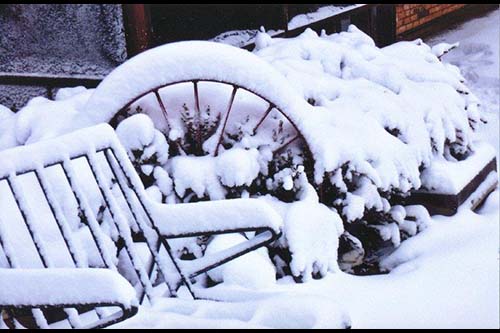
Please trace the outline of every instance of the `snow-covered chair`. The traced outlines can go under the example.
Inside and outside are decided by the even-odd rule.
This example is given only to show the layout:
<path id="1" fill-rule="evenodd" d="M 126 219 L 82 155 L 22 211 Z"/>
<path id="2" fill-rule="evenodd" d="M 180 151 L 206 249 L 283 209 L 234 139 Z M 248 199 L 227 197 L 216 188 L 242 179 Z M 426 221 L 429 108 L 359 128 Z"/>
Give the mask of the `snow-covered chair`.
<path id="1" fill-rule="evenodd" d="M 251 251 L 274 241 L 279 237 L 282 221 L 280 216 L 265 203 L 255 199 L 239 199 L 169 205 L 159 204 L 148 197 L 141 181 L 113 129 L 108 124 L 101 124 L 52 139 L 0 152 L 0 238 L 0 266 L 10 268 L 76 268 L 101 267 L 120 272 L 136 289 L 138 299 L 144 301 L 145 295 L 150 299 L 159 291 L 173 297 L 183 284 L 186 288 L 186 295 L 197 296 L 191 281 L 198 275 Z M 169 242 L 180 239 L 232 232 L 255 236 L 244 242 L 217 253 L 190 260 L 181 260 L 173 252 Z"/>
<path id="2" fill-rule="evenodd" d="M 51 328 L 63 328 L 66 323 L 76 328 L 103 328 L 124 320 L 136 314 L 138 310 L 138 303 L 134 289 L 121 275 L 106 269 L 77 269 L 73 268 L 41 269 L 9 269 L 1 268 L 0 273 L 0 310 L 7 325 L 11 328 Z M 86 317 L 84 322 L 78 318 L 77 312 L 97 307 L 101 308 L 118 307 L 120 311 L 110 312 L 107 316 L 104 311 L 92 313 L 95 317 L 90 320 Z M 44 315 L 50 316 L 50 320 L 58 323 L 50 325 Z M 66 322 L 66 315 L 70 319 Z"/>

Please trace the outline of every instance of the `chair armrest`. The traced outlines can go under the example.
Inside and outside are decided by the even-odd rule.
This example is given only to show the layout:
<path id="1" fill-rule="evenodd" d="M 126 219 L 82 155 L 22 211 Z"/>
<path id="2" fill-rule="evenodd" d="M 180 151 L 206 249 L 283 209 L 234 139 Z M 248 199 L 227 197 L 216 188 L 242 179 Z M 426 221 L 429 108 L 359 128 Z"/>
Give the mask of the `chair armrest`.
<path id="1" fill-rule="evenodd" d="M 257 199 L 230 199 L 226 200 L 169 205 L 154 203 L 151 205 L 154 221 L 161 235 L 167 238 L 177 238 L 195 236 L 207 234 L 243 231 L 272 230 L 275 234 L 279 234 L 283 225 L 283 221 L 281 217 L 269 204 Z"/>

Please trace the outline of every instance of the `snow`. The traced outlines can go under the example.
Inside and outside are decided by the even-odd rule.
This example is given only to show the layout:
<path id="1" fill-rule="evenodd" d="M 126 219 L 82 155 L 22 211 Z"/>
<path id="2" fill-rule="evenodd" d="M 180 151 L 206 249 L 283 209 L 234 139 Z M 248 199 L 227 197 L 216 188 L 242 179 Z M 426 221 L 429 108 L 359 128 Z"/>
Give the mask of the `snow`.
<path id="1" fill-rule="evenodd" d="M 338 215 L 322 204 L 299 201 L 300 202 L 290 204 L 287 214 L 285 231 L 286 239 L 293 257 L 290 267 L 294 276 L 303 276 L 306 281 L 312 278 L 313 273 L 316 275 L 325 276 L 328 271 L 333 272 L 338 271 L 336 251 L 338 247 L 337 239 L 343 231 L 342 222 Z"/>
<path id="2" fill-rule="evenodd" d="M 256 149 L 251 149 L 247 150 L 239 148 L 235 148 L 224 152 L 216 157 L 208 156 L 201 157 L 189 156 L 176 156 L 170 159 L 168 163 L 168 167 L 173 178 L 176 192 L 180 197 L 184 197 L 187 190 L 191 190 L 200 198 L 207 196 L 213 200 L 216 200 L 225 198 L 226 192 L 224 186 L 232 187 L 245 185 L 249 187 L 258 175 L 260 170 L 259 155 Z"/>
<path id="3" fill-rule="evenodd" d="M 177 156 L 172 158 L 169 162 L 171 170 L 171 174 L 174 180 L 175 190 L 180 197 L 184 197 L 188 189 L 192 190 L 200 198 L 207 196 L 213 200 L 219 200 L 225 198 L 225 192 L 218 179 L 216 172 L 215 160 L 210 156 L 201 157 L 185 156 Z"/>
<path id="4" fill-rule="evenodd" d="M 1 150 L 15 146 L 17 143 L 15 136 L 15 132 L 13 131 L 14 119 L 14 113 L 9 109 L 0 104 L 0 150 Z"/>
<path id="5" fill-rule="evenodd" d="M 79 268 L 75 269 L 64 268 L 42 269 L 2 269 L 0 271 L 0 283 L 3 287 L 0 291 L 0 305 L 33 305 L 83 304 L 100 303 L 121 303 L 127 308 L 138 305 L 135 291 L 129 283 L 121 275 L 106 269 Z M 22 286 L 22 288 L 13 288 L 13 286 Z"/>
<path id="6" fill-rule="evenodd" d="M 224 152 L 217 157 L 216 173 L 219 177 L 222 184 L 230 187 L 241 186 L 245 185 L 250 186 L 255 178 L 258 176 L 260 169 L 260 164 L 258 160 L 259 154 L 255 148 L 247 150 L 239 148 L 235 148 Z"/>
<path id="7" fill-rule="evenodd" d="M 284 29 L 272 30 L 266 30 L 265 27 L 261 27 L 260 30 L 254 29 L 238 30 L 226 31 L 210 39 L 212 41 L 226 44 L 238 47 L 242 47 L 251 44 L 252 42 L 256 44 L 261 44 L 262 35 L 259 35 L 259 31 L 264 32 L 272 36 L 274 36 L 284 32 Z M 314 11 L 297 15 L 289 19 L 288 26 L 288 30 L 292 30 L 321 20 L 364 5 L 362 4 L 348 4 L 346 5 L 329 5 L 320 7 Z"/>
<path id="8" fill-rule="evenodd" d="M 433 162 L 431 166 L 423 171 L 421 176 L 422 180 L 422 190 L 445 194 L 458 194 L 481 170 L 485 166 L 495 158 L 497 151 L 490 145 L 485 142 L 478 142 L 473 152 L 466 160 L 453 162 L 448 161 L 443 158 L 436 158 Z"/>
<path id="9" fill-rule="evenodd" d="M 290 19 L 288 23 L 288 29 L 291 30 L 305 25 L 310 24 L 315 22 L 341 13 L 345 11 L 351 10 L 364 5 L 362 4 L 353 4 L 351 5 L 333 5 L 323 6 L 317 9 L 316 11 L 297 15 Z"/>
<path id="10" fill-rule="evenodd" d="M 40 97 L 34 98 L 16 114 L 16 124 L 15 131 L 18 144 L 28 144 L 67 133 L 84 126 L 79 120 L 79 110 L 92 93 L 93 90 L 85 90 L 84 92 L 72 96 L 68 98 L 54 101 Z M 65 95 L 60 95 L 61 99 Z"/>
<path id="11" fill-rule="evenodd" d="M 272 287 L 276 281 L 276 273 L 275 268 L 269 257 L 268 252 L 266 248 L 261 248 L 216 268 L 208 272 L 208 275 L 213 281 L 227 285 L 235 285 L 250 289 L 256 290 L 268 287 Z M 209 256 L 222 250 L 246 241 L 246 238 L 240 234 L 229 234 L 225 235 L 216 235 L 212 241 L 208 245 L 205 254 Z"/>
<path id="12" fill-rule="evenodd" d="M 344 229 L 339 215 L 333 210 L 320 203 L 317 195 L 313 187 L 308 184 L 301 195 L 300 200 L 292 203 L 284 203 L 269 195 L 258 198 L 268 203 L 280 214 L 284 222 L 284 237 L 280 239 L 281 247 L 286 248 L 290 251 L 291 259 L 289 263 L 292 275 L 304 281 L 311 280 L 313 276 L 324 276 L 329 272 L 338 272 L 337 256 L 338 240 Z"/>
<path id="13" fill-rule="evenodd" d="M 152 121 L 147 115 L 139 114 L 122 121 L 116 130 L 116 132 L 122 144 L 127 150 L 132 157 L 131 150 L 139 150 L 151 144 L 154 138 L 155 129 Z"/>
<path id="14" fill-rule="evenodd" d="M 162 235 L 176 235 L 187 234 L 195 232 L 221 231 L 227 229 L 261 227 L 268 226 L 278 233 L 281 231 L 282 223 L 281 217 L 267 204 L 257 199 L 232 199 L 230 200 L 219 200 L 208 202 L 187 203 L 172 205 L 165 205 L 152 202 L 150 208 L 155 220 L 158 221 L 157 225 Z"/>
<path id="15" fill-rule="evenodd" d="M 385 260 L 383 264 L 394 269 L 390 274 L 373 276 L 355 276 L 340 272 L 329 274 L 323 279 L 295 285 L 288 277 L 280 280 L 273 288 L 255 290 L 222 285 L 207 289 L 206 297 L 224 298 L 227 302 L 197 301 L 186 301 L 179 299 L 159 299 L 150 307 L 142 306 L 138 315 L 113 327 L 118 328 L 126 327 L 215 328 L 281 328 L 340 327 L 339 317 L 348 314 L 353 328 L 499 328 L 499 282 L 498 249 L 499 191 L 497 190 L 488 199 L 476 214 L 465 207 L 452 217 L 438 216 L 434 217 L 425 231 L 402 243 L 398 250 Z M 264 323 L 257 320 L 254 314 L 255 309 L 274 314 Z M 316 326 L 307 324 L 313 322 L 316 317 Z"/>
<path id="16" fill-rule="evenodd" d="M 250 52 L 219 43 L 200 41 L 185 41 L 167 44 L 151 49 L 132 58 L 109 74 L 100 84 L 85 106 L 85 112 L 93 121 L 100 122 L 108 121 L 135 96 L 139 96 L 144 93 L 170 83 L 197 80 L 210 80 L 234 83 L 246 87 L 251 91 L 264 92 L 264 96 L 278 105 L 288 106 L 297 103 L 306 103 L 288 89 L 288 83 L 269 64 L 253 56 Z M 198 57 L 201 52 L 205 57 Z M 206 67 L 208 61 L 212 66 Z M 180 63 L 177 59 L 184 59 Z M 129 77 L 134 77 L 133 82 Z"/>
<path id="17" fill-rule="evenodd" d="M 486 141 L 496 148 L 497 156 L 499 151 L 499 137 L 500 83 L 500 46 L 498 42 L 500 35 L 499 23 L 500 19 L 500 10 L 497 9 L 481 17 L 473 19 L 429 38 L 426 42 L 432 46 L 443 42 L 453 43 L 458 42 L 459 46 L 443 56 L 443 60 L 459 67 L 471 90 L 481 101 L 482 113 L 488 124 L 479 129 L 479 137 Z"/>
<path id="18" fill-rule="evenodd" d="M 139 309 L 139 313 L 134 317 L 120 324 L 115 325 L 110 328 L 141 328 L 145 327 L 152 328 L 183 328 L 216 329 L 239 328 L 245 329 L 252 328 L 284 328 L 293 329 L 316 328 L 345 328 L 350 326 L 349 316 L 333 301 L 325 297 L 296 294 L 291 297 L 283 293 L 275 293 L 267 295 L 250 295 L 245 299 L 241 299 L 237 302 L 217 302 L 205 300 L 186 301 L 179 299 L 157 299 L 153 306 L 149 308 L 144 306 Z"/>
<path id="19" fill-rule="evenodd" d="M 274 38 L 267 47 L 259 49 L 256 53 L 280 71 L 306 100 L 315 100 L 316 109 L 326 108 L 321 117 L 321 123 L 338 123 L 334 131 L 328 131 L 308 119 L 301 128 L 313 150 L 327 144 L 332 149 L 330 142 L 345 138 L 337 149 L 355 151 L 362 147 L 373 146 L 357 154 L 359 159 L 374 160 L 386 160 L 400 169 L 399 165 L 407 165 L 406 169 L 411 168 L 411 163 L 429 165 L 433 154 L 432 139 L 435 151 L 443 153 L 445 140 L 456 141 L 456 131 L 463 133 L 463 145 L 467 146 L 472 131 L 469 127 L 468 119 L 464 114 L 464 107 L 476 103 L 472 98 L 463 99 L 455 89 L 467 91 L 456 72 L 449 69 L 434 56 L 428 46 L 420 42 L 402 42 L 380 49 L 376 47 L 371 39 L 353 26 L 346 32 L 325 36 L 319 36 L 309 29 L 297 38 L 287 39 Z M 316 158 L 324 158 L 325 170 L 334 170 L 337 166 L 328 160 L 341 165 L 343 155 L 353 156 L 342 151 L 336 154 L 313 151 Z M 376 129 L 372 122 L 379 122 L 381 130 L 397 128 L 400 133 L 397 138 L 407 146 L 399 145 L 389 133 L 373 133 Z M 385 156 L 386 151 L 390 156 L 402 156 L 411 152 L 404 160 L 393 162 L 394 157 Z M 380 176 L 392 174 L 386 166 Z M 321 132 L 325 143 L 321 142 L 315 133 Z M 365 156 L 376 150 L 378 157 Z M 469 115 L 476 122 L 480 121 L 476 115 Z M 348 142 L 355 142 L 358 147 L 350 147 Z M 419 184 L 414 179 L 411 183 L 418 188 Z M 308 128 L 312 123 L 315 128 Z M 407 174 L 411 169 L 402 173 Z"/>

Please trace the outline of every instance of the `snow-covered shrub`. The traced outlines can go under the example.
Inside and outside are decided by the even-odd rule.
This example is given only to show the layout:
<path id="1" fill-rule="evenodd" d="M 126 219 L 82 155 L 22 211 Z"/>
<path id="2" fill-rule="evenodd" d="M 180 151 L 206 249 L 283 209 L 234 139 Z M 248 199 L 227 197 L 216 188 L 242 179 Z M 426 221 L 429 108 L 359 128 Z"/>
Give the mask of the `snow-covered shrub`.
<path id="1" fill-rule="evenodd" d="M 335 156 L 334 163 L 321 166 L 315 161 L 316 184 L 320 184 L 321 199 L 327 206 L 335 208 L 342 217 L 346 230 L 341 243 L 341 261 L 358 263 L 361 256 L 368 262 L 381 256 L 380 250 L 388 245 L 398 246 L 400 241 L 415 234 L 422 226 L 421 219 L 406 218 L 405 207 L 391 206 L 391 200 L 394 195 L 404 196 L 421 186 L 420 172 L 430 165 L 435 158 L 441 156 L 452 161 L 464 159 L 474 148 L 472 134 L 481 120 L 478 110 L 479 102 L 467 87 L 457 67 L 440 61 L 441 49 L 432 49 L 420 40 L 401 42 L 382 48 L 376 47 L 372 39 L 354 26 L 350 26 L 348 31 L 332 35 L 320 34 L 308 30 L 296 38 L 288 39 L 261 37 L 265 42 L 254 51 L 284 75 L 300 95 L 323 114 L 320 118 L 323 123 L 331 122 L 326 126 L 312 126 L 313 136 L 331 141 L 328 147 L 336 152 L 324 153 L 325 157 Z M 353 234 L 360 242 L 352 238 Z"/>
<path id="2" fill-rule="evenodd" d="M 232 142 L 234 146 L 229 149 L 221 151 L 218 156 L 205 155 L 197 156 L 195 145 L 184 145 L 188 140 L 184 137 L 178 137 L 173 141 L 167 131 L 167 138 L 154 127 L 152 120 L 145 114 L 135 114 L 119 122 L 116 131 L 118 136 L 128 153 L 150 196 L 158 202 L 170 204 L 184 202 L 267 195 L 262 198 L 272 204 L 282 215 L 286 223 L 283 237 L 269 250 L 278 271 L 263 268 L 262 275 L 276 277 L 291 274 L 299 280 L 325 276 L 328 270 L 334 271 L 337 267 L 337 240 L 343 229 L 338 214 L 321 204 L 313 187 L 309 184 L 302 165 L 290 161 L 294 158 L 289 150 L 281 156 L 283 160 L 290 159 L 286 164 L 272 164 L 276 172 L 269 174 L 272 152 L 263 147 L 245 149 Z M 270 265 L 270 256 L 266 252 L 248 255 L 225 265 L 208 276 L 215 282 L 235 283 L 240 280 L 240 285 L 248 286 L 267 285 L 270 279 L 258 275 L 255 279 L 242 268 L 246 266 L 251 270 L 260 259 L 263 263 L 257 266 L 265 267 L 266 262 L 261 256 L 266 256 Z M 236 236 L 218 236 L 207 239 L 202 237 L 171 241 L 178 256 L 193 256 L 197 257 L 226 245 L 231 245 L 240 238 Z M 183 145 L 183 155 L 169 156 L 169 148 L 178 144 Z M 238 276 L 246 276 L 247 282 L 243 283 L 243 279 Z M 179 150 L 171 149 L 175 155 Z M 187 137 L 191 131 L 185 130 Z M 236 275 L 232 274 L 236 271 L 241 271 Z M 183 123 L 187 127 L 192 125 Z"/>
<path id="3" fill-rule="evenodd" d="M 342 221 L 336 211 L 331 209 L 320 203 L 316 191 L 307 181 L 303 173 L 301 177 L 306 183 L 295 202 L 284 202 L 269 194 L 261 197 L 278 211 L 285 222 L 284 233 L 277 243 L 270 250 L 275 264 L 278 270 L 279 276 L 292 275 L 297 282 L 307 281 L 311 279 L 324 277 L 328 271 L 334 272 L 338 270 L 337 255 L 339 237 L 343 231 Z"/>
<path id="4" fill-rule="evenodd" d="M 15 130 L 16 138 L 19 145 L 23 145 L 50 138 L 70 132 L 80 128 L 89 126 L 93 124 L 81 115 L 82 106 L 86 103 L 93 90 L 83 90 L 65 94 L 61 93 L 57 95 L 59 99 L 53 101 L 43 97 L 36 97 L 30 100 L 25 107 L 18 111 L 16 115 Z"/>
<path id="5" fill-rule="evenodd" d="M 159 202 L 164 202 L 168 199 L 172 199 L 172 181 L 169 176 L 162 167 L 167 162 L 169 155 L 169 146 L 165 137 L 162 133 L 154 128 L 154 124 L 148 116 L 141 114 L 137 114 L 121 122 L 116 129 L 116 133 L 124 147 L 135 168 L 142 180 L 147 191 Z"/>

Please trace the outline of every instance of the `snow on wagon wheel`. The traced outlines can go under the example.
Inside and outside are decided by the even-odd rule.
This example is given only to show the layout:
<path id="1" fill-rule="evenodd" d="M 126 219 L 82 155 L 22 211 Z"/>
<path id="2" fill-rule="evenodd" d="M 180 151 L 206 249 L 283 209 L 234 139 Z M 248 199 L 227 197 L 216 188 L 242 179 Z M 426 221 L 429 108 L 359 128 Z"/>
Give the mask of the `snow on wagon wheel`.
<path id="1" fill-rule="evenodd" d="M 190 41 L 164 45 L 144 52 L 124 63 L 107 76 L 97 88 L 86 106 L 86 112 L 96 119 L 118 126 L 122 120 L 137 113 L 147 114 L 153 121 L 155 127 L 166 136 L 169 149 L 168 170 L 173 182 L 178 202 L 203 199 L 218 199 L 240 196 L 245 192 L 252 194 L 272 193 L 287 201 L 294 200 L 295 181 L 303 170 L 312 179 L 313 160 L 307 143 L 300 129 L 301 120 L 309 105 L 290 86 L 286 79 L 266 62 L 247 51 L 221 44 L 201 41 Z M 221 184 L 215 184 L 215 178 Z"/>

